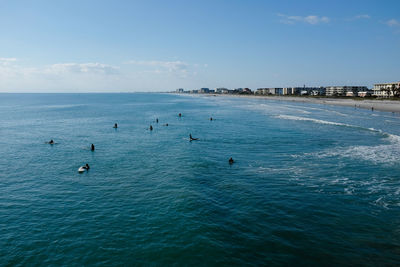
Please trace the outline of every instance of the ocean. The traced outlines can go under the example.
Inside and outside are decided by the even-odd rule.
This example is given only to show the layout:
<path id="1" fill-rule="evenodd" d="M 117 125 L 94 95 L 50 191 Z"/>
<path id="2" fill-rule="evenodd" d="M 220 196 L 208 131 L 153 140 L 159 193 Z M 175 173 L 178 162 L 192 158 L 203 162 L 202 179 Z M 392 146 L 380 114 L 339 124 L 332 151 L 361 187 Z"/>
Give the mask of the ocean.
<path id="1" fill-rule="evenodd" d="M 327 105 L 248 98 L 155 94 L 116 94 L 0 94 L 0 266 L 72 266 L 175 265 L 179 266 L 316 265 L 400 265 L 400 114 Z M 80 174 L 77 169 L 87 163 L 91 170 Z M 200 140 L 190 142 L 189 134 Z M 235 164 L 227 163 L 231 156 Z M 51 138 L 55 145 L 46 144 Z M 92 142 L 96 149 L 90 150 Z"/>

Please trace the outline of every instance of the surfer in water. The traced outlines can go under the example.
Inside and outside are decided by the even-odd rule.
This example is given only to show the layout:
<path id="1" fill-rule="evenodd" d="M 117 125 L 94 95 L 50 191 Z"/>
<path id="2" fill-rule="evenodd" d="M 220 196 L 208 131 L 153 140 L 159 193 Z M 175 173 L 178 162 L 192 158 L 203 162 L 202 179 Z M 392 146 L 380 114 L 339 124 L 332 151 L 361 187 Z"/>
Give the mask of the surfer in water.
<path id="1" fill-rule="evenodd" d="M 47 143 L 52 145 L 56 143 L 52 140 L 54 139 L 52 139 Z"/>
<path id="2" fill-rule="evenodd" d="M 228 162 L 230 163 L 228 164 L 233 164 L 234 162 L 233 158 L 231 157 Z"/>
<path id="3" fill-rule="evenodd" d="M 189 135 L 190 141 L 198 140 L 198 138 L 193 138 L 191 134 Z"/>
<path id="4" fill-rule="evenodd" d="M 152 131 L 153 129 L 152 125 L 150 125 L 149 130 Z"/>
<path id="5" fill-rule="evenodd" d="M 162 126 L 168 126 L 170 124 L 167 123 Z"/>
<path id="6" fill-rule="evenodd" d="M 118 126 L 116 122 L 113 127 L 114 128 L 118 128 Z"/>
<path id="7" fill-rule="evenodd" d="M 86 162 L 86 165 L 81 168 L 88 170 L 90 169 L 90 167 Z"/>
<path id="8" fill-rule="evenodd" d="M 95 149 L 95 148 L 94 144 L 91 144 L 91 151 L 94 151 Z"/>
<path id="9" fill-rule="evenodd" d="M 160 122 L 159 121 L 158 117 L 157 119 L 156 117 L 156 123 Z"/>
<path id="10" fill-rule="evenodd" d="M 180 117 L 182 117 L 182 114 L 180 113 L 177 115 Z"/>
<path id="11" fill-rule="evenodd" d="M 210 121 L 213 121 L 213 119 L 214 118 L 210 117 Z"/>

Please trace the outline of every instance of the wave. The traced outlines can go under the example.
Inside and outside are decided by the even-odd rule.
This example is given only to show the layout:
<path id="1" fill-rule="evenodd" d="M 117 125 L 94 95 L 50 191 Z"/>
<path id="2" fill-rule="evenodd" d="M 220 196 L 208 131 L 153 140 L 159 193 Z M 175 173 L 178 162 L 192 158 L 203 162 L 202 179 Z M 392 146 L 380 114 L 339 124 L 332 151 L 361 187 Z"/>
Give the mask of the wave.
<path id="1" fill-rule="evenodd" d="M 368 129 L 373 129 L 371 128 L 366 128 L 354 125 L 346 124 L 347 123 L 334 122 L 317 119 L 312 118 L 295 116 L 291 115 L 277 115 L 276 118 L 284 119 L 288 120 L 303 121 L 308 121 L 321 124 L 332 125 L 349 127 L 353 128 Z"/>
<path id="2" fill-rule="evenodd" d="M 400 157 L 400 135 L 391 134 L 375 128 L 368 128 L 344 123 L 327 121 L 318 119 L 287 115 L 278 115 L 277 118 L 290 120 L 303 121 L 307 121 L 320 124 L 347 127 L 377 133 L 384 137 L 387 144 L 372 145 L 368 146 L 369 145 L 352 146 L 347 148 L 339 147 L 325 151 L 310 154 L 319 158 L 332 157 L 337 157 L 359 159 L 370 161 L 374 164 L 397 164 Z"/>
<path id="3" fill-rule="evenodd" d="M 303 117 L 288 115 L 278 115 L 277 118 L 290 120 L 303 121 L 308 121 L 320 124 L 339 126 L 353 128 L 361 130 L 368 131 L 381 134 L 382 136 L 387 137 L 390 142 L 393 143 L 400 144 L 400 136 L 388 133 L 378 129 L 372 128 L 368 128 L 356 125 L 348 124 L 344 123 L 327 121 L 318 119 Z"/>

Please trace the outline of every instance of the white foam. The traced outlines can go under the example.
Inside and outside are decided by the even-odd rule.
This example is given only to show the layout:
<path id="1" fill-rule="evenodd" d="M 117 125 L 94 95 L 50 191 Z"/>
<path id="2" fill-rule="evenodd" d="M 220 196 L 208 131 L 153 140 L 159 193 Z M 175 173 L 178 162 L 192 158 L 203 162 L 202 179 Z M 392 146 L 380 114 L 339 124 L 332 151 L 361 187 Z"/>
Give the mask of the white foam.
<path id="1" fill-rule="evenodd" d="M 361 127 L 353 125 L 343 123 L 327 121 L 323 120 L 316 119 L 312 118 L 295 116 L 289 115 L 278 115 L 277 118 L 290 120 L 301 121 L 308 121 L 321 124 L 331 125 L 342 126 L 359 128 Z"/>

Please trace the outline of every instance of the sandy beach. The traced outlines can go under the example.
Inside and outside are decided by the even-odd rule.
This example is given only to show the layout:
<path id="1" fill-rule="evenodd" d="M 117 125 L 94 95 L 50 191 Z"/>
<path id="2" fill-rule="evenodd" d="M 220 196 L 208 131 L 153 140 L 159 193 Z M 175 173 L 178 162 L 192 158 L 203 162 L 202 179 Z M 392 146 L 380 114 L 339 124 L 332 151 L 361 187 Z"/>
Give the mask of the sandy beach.
<path id="1" fill-rule="evenodd" d="M 250 98 L 258 98 L 274 100 L 294 102 L 299 102 L 310 103 L 331 105 L 346 106 L 367 109 L 372 109 L 380 111 L 393 112 L 400 113 L 400 101 L 390 100 L 384 100 L 364 99 L 360 98 L 359 100 L 338 98 L 328 98 L 306 97 L 280 96 L 266 96 L 244 95 L 221 95 L 217 95 L 218 96 L 249 97 Z"/>

